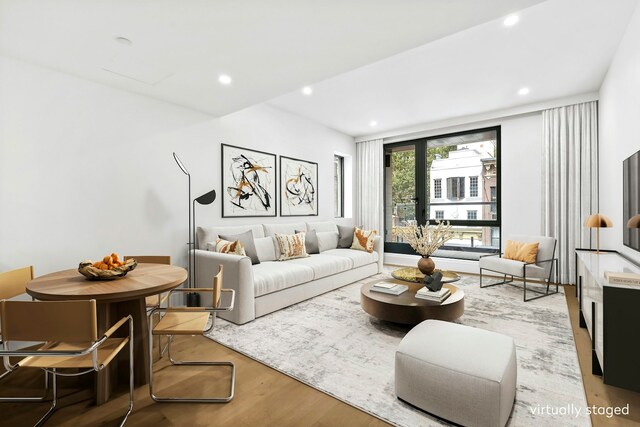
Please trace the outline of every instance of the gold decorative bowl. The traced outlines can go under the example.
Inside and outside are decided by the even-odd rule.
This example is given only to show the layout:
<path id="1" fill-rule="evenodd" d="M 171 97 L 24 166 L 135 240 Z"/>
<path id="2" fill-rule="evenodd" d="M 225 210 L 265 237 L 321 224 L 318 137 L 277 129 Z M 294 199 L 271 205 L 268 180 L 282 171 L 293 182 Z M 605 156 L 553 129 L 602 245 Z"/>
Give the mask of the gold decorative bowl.
<path id="1" fill-rule="evenodd" d="M 134 258 L 128 259 L 123 265 L 108 270 L 104 270 L 94 267 L 92 260 L 86 260 L 80 263 L 79 266 L 78 271 L 89 280 L 114 280 L 125 276 L 130 271 L 136 268 L 137 262 Z"/>

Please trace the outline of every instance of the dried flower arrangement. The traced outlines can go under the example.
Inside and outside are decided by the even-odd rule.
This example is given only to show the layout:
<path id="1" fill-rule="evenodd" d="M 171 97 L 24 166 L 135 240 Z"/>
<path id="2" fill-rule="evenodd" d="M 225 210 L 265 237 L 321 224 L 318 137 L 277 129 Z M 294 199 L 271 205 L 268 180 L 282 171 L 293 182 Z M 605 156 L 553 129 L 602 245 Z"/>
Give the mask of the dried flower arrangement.
<path id="1" fill-rule="evenodd" d="M 453 233 L 449 222 L 441 221 L 436 221 L 436 225 L 421 225 L 408 227 L 402 230 L 404 240 L 419 254 L 426 257 L 431 255 L 453 237 Z"/>

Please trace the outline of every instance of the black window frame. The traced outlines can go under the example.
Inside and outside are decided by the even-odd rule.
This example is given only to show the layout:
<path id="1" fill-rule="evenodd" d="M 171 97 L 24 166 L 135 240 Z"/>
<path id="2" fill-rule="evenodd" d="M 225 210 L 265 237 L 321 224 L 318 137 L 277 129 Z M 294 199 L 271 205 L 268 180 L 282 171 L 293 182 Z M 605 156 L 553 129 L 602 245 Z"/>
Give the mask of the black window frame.
<path id="1" fill-rule="evenodd" d="M 334 166 L 337 159 L 339 159 L 339 165 L 340 185 L 340 193 L 337 207 L 339 210 L 340 215 L 335 217 L 335 208 L 334 211 L 334 218 L 344 218 L 344 174 L 344 157 L 334 153 Z M 337 190 L 337 188 L 334 188 L 334 197 Z M 335 165 L 334 167 L 334 174 L 335 172 Z"/>
<path id="2" fill-rule="evenodd" d="M 456 219 L 446 220 L 453 226 L 487 227 L 499 229 L 499 243 L 493 252 L 499 253 L 502 239 L 501 206 L 501 126 L 494 126 L 444 134 L 435 135 L 406 141 L 384 144 L 385 156 L 388 154 L 387 150 L 391 150 L 395 147 L 404 147 L 413 145 L 415 152 L 415 190 L 416 220 L 418 224 L 435 224 L 435 218 L 427 218 L 430 210 L 429 200 L 430 184 L 427 179 L 428 175 L 426 170 L 427 146 L 429 140 L 451 137 L 484 132 L 495 131 L 496 135 L 495 155 L 496 165 L 496 201 L 486 203 L 495 203 L 496 209 L 495 219 L 467 220 Z M 384 241 L 384 251 L 389 253 L 408 254 L 417 254 L 408 243 Z M 463 250 L 469 252 L 488 252 L 488 250 L 470 247 L 465 247 Z M 386 200 L 387 175 L 385 172 L 384 193 L 384 200 Z M 461 207 L 467 204 L 476 205 L 480 202 L 460 202 Z M 457 247 L 449 247 L 445 245 L 442 249 L 462 250 Z M 386 202 L 384 202 L 384 218 L 387 219 Z M 384 228 L 388 226 L 385 221 Z M 385 231 L 384 236 L 388 235 Z"/>

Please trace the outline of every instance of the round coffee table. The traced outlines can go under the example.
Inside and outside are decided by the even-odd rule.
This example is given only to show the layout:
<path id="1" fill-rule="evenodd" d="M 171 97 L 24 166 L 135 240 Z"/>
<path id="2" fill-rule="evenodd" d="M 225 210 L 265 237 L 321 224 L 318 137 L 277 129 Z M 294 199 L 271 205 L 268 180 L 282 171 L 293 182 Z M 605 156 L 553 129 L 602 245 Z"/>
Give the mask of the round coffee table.
<path id="1" fill-rule="evenodd" d="M 452 321 L 460 317 L 464 312 L 464 292 L 455 286 L 450 284 L 443 285 L 451 290 L 451 295 L 441 303 L 430 301 L 415 297 L 416 292 L 424 286 L 395 279 L 385 279 L 361 286 L 361 305 L 364 311 L 372 316 L 382 320 L 409 325 L 415 325 L 425 320 L 432 319 L 448 321 Z M 371 291 L 371 287 L 376 283 L 381 281 L 399 284 L 408 286 L 408 290 L 402 294 L 397 296 L 379 292 Z"/>

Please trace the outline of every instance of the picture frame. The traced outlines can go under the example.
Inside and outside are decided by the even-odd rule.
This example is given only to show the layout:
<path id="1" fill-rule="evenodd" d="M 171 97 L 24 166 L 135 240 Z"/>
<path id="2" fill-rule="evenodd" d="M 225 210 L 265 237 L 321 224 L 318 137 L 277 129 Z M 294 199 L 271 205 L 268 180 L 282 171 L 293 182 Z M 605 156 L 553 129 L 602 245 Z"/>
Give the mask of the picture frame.
<path id="1" fill-rule="evenodd" d="M 276 155 L 271 153 L 221 143 L 222 218 L 237 217 L 277 217 L 277 174 Z"/>
<path id="2" fill-rule="evenodd" d="M 284 217 L 293 216 L 318 216 L 318 164 L 314 162 L 284 156 L 280 156 L 280 216 Z"/>

